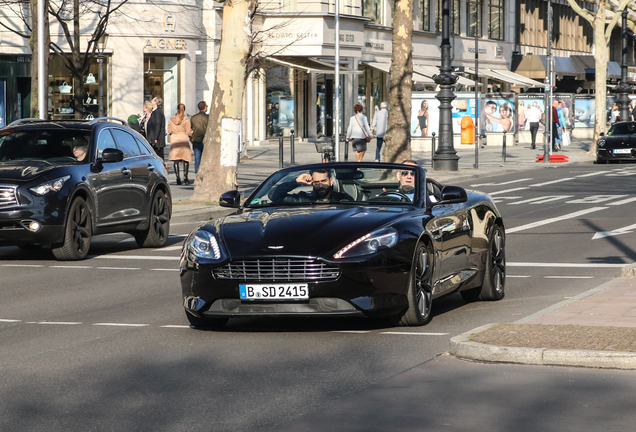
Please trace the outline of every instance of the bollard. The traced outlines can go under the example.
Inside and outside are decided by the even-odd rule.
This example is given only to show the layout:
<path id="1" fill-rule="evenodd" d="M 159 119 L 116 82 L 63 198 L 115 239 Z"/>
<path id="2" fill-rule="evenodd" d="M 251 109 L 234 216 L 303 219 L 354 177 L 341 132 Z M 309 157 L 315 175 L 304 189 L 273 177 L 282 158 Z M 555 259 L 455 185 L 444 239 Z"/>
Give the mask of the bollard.
<path id="1" fill-rule="evenodd" d="M 345 162 L 348 161 L 348 157 L 349 141 L 348 142 L 345 138 L 344 144 L 345 142 L 344 149 L 344 160 Z M 334 144 L 334 146 L 334 151 L 336 148 Z"/>
<path id="2" fill-rule="evenodd" d="M 290 161 L 293 166 L 295 163 L 295 142 L 294 129 L 291 129 L 290 132 L 291 133 L 290 138 Z"/>
<path id="3" fill-rule="evenodd" d="M 506 163 L 506 139 L 507 131 L 504 130 L 503 135 L 502 154 L 502 162 Z"/>
<path id="4" fill-rule="evenodd" d="M 435 132 L 432 132 L 431 149 L 431 168 L 433 168 L 434 164 L 434 160 L 435 152 L 436 142 L 435 138 L 436 134 Z"/>
<path id="5" fill-rule="evenodd" d="M 284 157 L 283 136 L 280 136 L 279 139 L 279 168 L 283 168 L 284 166 L 283 157 L 284 159 Z"/>

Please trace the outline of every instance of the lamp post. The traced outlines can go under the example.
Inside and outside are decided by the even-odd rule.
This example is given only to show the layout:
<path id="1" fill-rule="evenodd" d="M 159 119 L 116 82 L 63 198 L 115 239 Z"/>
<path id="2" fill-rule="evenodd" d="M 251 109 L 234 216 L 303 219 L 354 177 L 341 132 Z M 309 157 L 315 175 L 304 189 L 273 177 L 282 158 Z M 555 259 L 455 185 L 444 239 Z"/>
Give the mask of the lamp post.
<path id="1" fill-rule="evenodd" d="M 99 71 L 98 102 L 98 117 L 103 117 L 104 115 L 104 76 L 103 71 L 104 53 L 107 43 L 109 35 L 107 33 L 103 33 L 101 37 L 98 40 L 98 55 Z"/>
<path id="2" fill-rule="evenodd" d="M 455 98 L 452 88 L 458 79 L 458 76 L 452 74 L 450 51 L 451 50 L 450 37 L 450 8 L 449 4 L 450 0 L 443 0 L 442 5 L 442 28 L 441 61 L 440 74 L 433 76 L 434 82 L 440 86 L 440 90 L 436 97 L 440 102 L 439 143 L 438 148 L 433 159 L 433 166 L 435 170 L 458 171 L 458 157 L 454 148 L 452 124 L 452 107 L 451 103 Z"/>
<path id="3" fill-rule="evenodd" d="M 627 49 L 627 21 L 628 11 L 626 9 L 622 11 L 622 48 L 621 71 L 621 83 L 616 88 L 617 93 L 619 94 L 618 99 L 620 103 L 620 115 L 621 121 L 627 121 L 629 118 L 629 107 L 630 101 L 628 95 L 632 90 L 632 86 L 628 82 Z"/>

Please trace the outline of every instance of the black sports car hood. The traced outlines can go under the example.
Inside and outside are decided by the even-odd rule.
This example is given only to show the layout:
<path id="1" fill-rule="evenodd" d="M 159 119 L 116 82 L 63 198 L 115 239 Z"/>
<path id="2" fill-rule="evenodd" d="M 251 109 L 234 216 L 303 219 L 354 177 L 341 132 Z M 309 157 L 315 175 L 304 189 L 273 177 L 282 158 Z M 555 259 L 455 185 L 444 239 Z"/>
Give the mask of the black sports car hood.
<path id="1" fill-rule="evenodd" d="M 41 160 L 32 160 L 28 161 L 24 160 L 15 160 L 17 161 L 0 162 L 0 181 L 17 181 L 21 182 L 28 181 L 47 172 L 59 167 L 59 165 L 54 165 L 48 162 Z"/>
<path id="2" fill-rule="evenodd" d="M 364 235 L 410 213 L 410 208 L 401 206 L 387 207 L 338 206 L 313 206 L 291 207 L 272 209 L 249 210 L 242 213 L 225 217 L 220 226 L 222 239 L 231 257 L 238 257 L 267 253 L 281 255 L 320 256 L 333 250 L 337 250 Z"/>

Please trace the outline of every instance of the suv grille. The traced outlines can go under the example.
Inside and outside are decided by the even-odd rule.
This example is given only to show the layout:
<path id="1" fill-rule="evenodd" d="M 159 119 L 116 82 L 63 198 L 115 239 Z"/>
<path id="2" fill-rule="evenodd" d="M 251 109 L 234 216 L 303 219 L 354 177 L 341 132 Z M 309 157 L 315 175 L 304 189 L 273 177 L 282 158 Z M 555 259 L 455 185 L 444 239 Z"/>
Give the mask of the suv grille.
<path id="1" fill-rule="evenodd" d="M 282 258 L 272 258 L 268 259 L 261 259 L 234 261 L 214 270 L 215 276 L 220 279 L 245 280 L 268 281 L 332 281 L 337 279 L 340 274 L 340 270 L 338 266 L 334 266 L 308 259 Z"/>
<path id="2" fill-rule="evenodd" d="M 17 188 L 16 186 L 10 186 L 0 185 L 0 207 L 5 206 L 14 205 L 18 204 L 16 192 Z"/>

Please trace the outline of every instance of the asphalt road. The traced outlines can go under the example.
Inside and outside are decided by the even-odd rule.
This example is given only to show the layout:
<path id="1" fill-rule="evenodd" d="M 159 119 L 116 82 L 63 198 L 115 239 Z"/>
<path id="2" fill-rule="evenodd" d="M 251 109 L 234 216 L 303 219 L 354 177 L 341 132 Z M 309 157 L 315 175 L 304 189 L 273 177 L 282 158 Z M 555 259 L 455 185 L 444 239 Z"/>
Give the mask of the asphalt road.
<path id="1" fill-rule="evenodd" d="M 178 271 L 179 245 L 197 222 L 173 219 L 171 244 L 159 250 L 139 250 L 129 235 L 109 235 L 96 237 L 88 260 L 74 263 L 57 263 L 48 250 L 26 251 L 12 247 L 0 248 L 1 293 L 0 314 L 0 431 L 129 431 L 379 430 L 600 430 L 628 430 L 636 419 L 632 409 L 636 378 L 633 372 L 503 365 L 483 365 L 457 360 L 445 355 L 451 337 L 490 322 L 514 321 L 601 284 L 618 275 L 620 266 L 636 261 L 634 165 L 578 165 L 541 169 L 466 181 L 459 184 L 493 194 L 506 223 L 508 275 L 505 300 L 466 304 L 458 294 L 435 301 L 433 322 L 422 328 L 384 328 L 381 322 L 363 320 L 255 319 L 232 319 L 223 331 L 190 330 L 181 305 Z"/>

